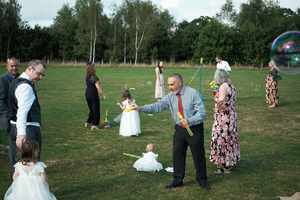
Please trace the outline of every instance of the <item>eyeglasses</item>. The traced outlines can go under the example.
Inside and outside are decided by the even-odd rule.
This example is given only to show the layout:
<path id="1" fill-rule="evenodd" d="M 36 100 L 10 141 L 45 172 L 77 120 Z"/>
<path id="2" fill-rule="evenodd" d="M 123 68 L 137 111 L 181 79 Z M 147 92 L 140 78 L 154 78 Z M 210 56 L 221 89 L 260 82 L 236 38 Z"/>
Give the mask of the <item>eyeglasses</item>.
<path id="1" fill-rule="evenodd" d="M 44 77 L 46 75 L 44 73 L 37 70 L 33 67 L 32 68 L 37 74 L 38 75 Z"/>

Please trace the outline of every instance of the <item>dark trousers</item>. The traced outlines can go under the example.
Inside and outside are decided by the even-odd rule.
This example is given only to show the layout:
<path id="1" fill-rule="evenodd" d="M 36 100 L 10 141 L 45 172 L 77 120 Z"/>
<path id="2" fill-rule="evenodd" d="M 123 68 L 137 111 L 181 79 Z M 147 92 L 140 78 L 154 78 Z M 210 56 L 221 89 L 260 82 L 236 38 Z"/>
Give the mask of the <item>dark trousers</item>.
<path id="1" fill-rule="evenodd" d="M 88 123 L 92 125 L 98 126 L 99 125 L 100 117 L 100 100 L 96 98 L 90 99 L 91 98 L 86 98 L 87 103 L 89 108 L 89 113 L 88 117 L 87 122 Z"/>
<path id="2" fill-rule="evenodd" d="M 17 155 L 16 140 L 17 132 L 16 125 L 12 124 L 10 127 L 9 136 L 9 147 L 10 145 L 9 153 L 9 157 L 11 168 L 11 172 L 13 176 L 14 170 L 14 165 L 18 160 Z M 26 138 L 28 138 L 38 143 L 39 145 L 38 161 L 40 159 L 42 141 L 40 127 L 30 125 L 26 127 Z"/>
<path id="3" fill-rule="evenodd" d="M 175 133 L 173 139 L 173 160 L 174 172 L 173 176 L 175 181 L 182 181 L 185 175 L 186 157 L 187 147 L 189 146 L 191 151 L 196 171 L 196 179 L 199 183 L 207 180 L 206 161 L 205 157 L 204 142 L 204 130 L 202 122 L 201 124 L 190 127 L 193 133 L 193 136 L 190 136 L 186 130 L 186 129 L 178 125 L 175 125 Z"/>

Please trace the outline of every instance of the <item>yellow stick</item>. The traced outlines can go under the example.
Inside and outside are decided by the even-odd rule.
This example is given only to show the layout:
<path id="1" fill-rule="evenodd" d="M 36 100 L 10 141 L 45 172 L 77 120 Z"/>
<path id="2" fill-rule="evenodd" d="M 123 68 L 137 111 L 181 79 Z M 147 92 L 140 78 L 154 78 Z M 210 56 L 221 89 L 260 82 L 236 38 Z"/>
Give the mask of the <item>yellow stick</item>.
<path id="1" fill-rule="evenodd" d="M 127 153 L 123 153 L 123 155 L 130 157 L 137 158 L 141 158 L 141 156 L 139 156 L 132 154 Z"/>
<path id="2" fill-rule="evenodd" d="M 189 126 L 188 126 L 186 127 L 185 127 L 187 131 L 190 136 L 193 136 L 193 133 Z M 178 116 L 180 120 L 184 119 L 180 112 L 178 112 Z"/>

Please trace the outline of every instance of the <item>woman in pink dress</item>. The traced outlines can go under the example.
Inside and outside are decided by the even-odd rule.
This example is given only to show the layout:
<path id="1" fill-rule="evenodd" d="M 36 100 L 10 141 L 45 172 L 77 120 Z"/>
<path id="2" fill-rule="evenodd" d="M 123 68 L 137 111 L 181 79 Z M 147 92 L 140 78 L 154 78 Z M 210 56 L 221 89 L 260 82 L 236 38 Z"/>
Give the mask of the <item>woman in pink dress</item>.
<path id="1" fill-rule="evenodd" d="M 281 78 L 281 77 L 278 73 L 278 69 L 276 66 L 275 62 L 272 60 L 271 60 L 268 65 L 270 69 L 270 70 L 265 80 L 266 96 L 266 102 L 269 106 L 269 108 L 273 108 L 278 106 L 279 105 L 278 88 L 278 80 L 282 79 Z"/>
<path id="2" fill-rule="evenodd" d="M 215 103 L 214 110 L 214 121 L 212 129 L 212 136 L 211 140 L 210 145 L 211 150 L 209 160 L 217 166 L 216 174 L 230 173 L 232 168 L 236 166 L 240 160 L 240 143 L 239 134 L 237 128 L 236 98 L 236 90 L 229 78 L 229 74 L 223 70 L 218 70 L 215 76 L 215 80 L 219 87 L 214 98 Z"/>

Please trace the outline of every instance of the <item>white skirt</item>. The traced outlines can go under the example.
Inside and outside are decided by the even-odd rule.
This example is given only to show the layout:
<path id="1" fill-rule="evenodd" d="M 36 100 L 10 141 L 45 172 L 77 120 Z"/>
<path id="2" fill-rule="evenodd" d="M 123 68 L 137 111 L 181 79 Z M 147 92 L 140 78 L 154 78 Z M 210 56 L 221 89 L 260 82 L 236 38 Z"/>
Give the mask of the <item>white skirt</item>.
<path id="1" fill-rule="evenodd" d="M 22 175 L 16 178 L 18 179 L 12 183 L 12 184 L 7 191 L 5 195 L 4 200 L 56 200 L 55 196 L 49 191 L 49 187 L 47 183 L 42 180 L 39 176 L 32 176 Z"/>
<path id="2" fill-rule="evenodd" d="M 153 172 L 162 170 L 163 168 L 162 164 L 157 161 L 158 155 L 153 153 L 154 152 L 149 152 L 147 153 L 143 153 L 143 157 L 139 158 L 133 165 L 134 168 L 138 171 Z"/>
<path id="3" fill-rule="evenodd" d="M 156 80 L 155 87 L 155 98 L 161 98 L 165 96 L 164 81 L 164 79 L 163 74 L 160 74 L 160 82 L 157 78 Z"/>
<path id="4" fill-rule="evenodd" d="M 140 134 L 141 133 L 140 124 L 140 119 L 138 111 L 134 110 L 133 110 L 129 112 L 123 111 L 121 118 L 119 134 L 123 136 L 136 136 Z"/>

